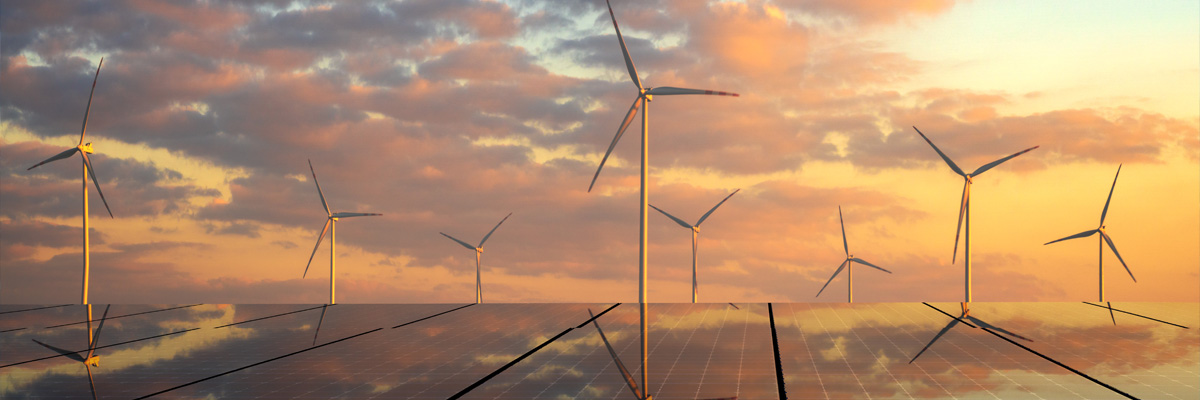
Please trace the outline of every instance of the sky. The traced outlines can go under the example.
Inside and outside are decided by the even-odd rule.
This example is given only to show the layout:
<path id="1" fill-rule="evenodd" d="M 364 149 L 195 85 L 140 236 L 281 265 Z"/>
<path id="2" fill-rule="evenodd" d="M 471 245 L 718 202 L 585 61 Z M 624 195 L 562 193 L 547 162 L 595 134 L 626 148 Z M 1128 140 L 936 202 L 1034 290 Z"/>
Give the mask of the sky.
<path id="1" fill-rule="evenodd" d="M 618 143 L 591 193 L 586 188 L 637 91 L 629 79 L 606 7 L 599 1 L 220 2 L 130 1 L 4 3 L 0 20 L 0 303 L 78 303 L 82 266 L 79 158 L 25 169 L 75 144 L 97 62 L 104 57 L 86 132 L 96 173 L 115 218 L 108 218 L 93 187 L 91 194 L 91 303 L 321 303 L 329 301 L 329 238 L 319 246 L 306 277 L 301 276 L 326 217 L 307 163 L 311 160 L 332 211 L 377 212 L 383 216 L 341 219 L 337 235 L 337 301 L 353 303 L 457 303 L 474 301 L 473 252 L 441 236 L 439 231 L 473 243 L 511 212 L 483 249 L 484 302 L 637 302 L 638 123 Z M 692 223 L 733 190 L 742 189 L 705 221 L 699 234 L 699 299 L 703 302 L 798 302 L 846 300 L 845 272 L 814 297 L 844 258 L 837 209 L 841 206 L 850 253 L 894 273 L 856 267 L 855 301 L 961 301 L 963 294 L 962 252 L 951 262 L 962 181 L 916 133 L 914 125 L 966 171 L 1032 146 L 1041 146 L 973 179 L 970 216 L 974 301 L 1097 301 L 1097 237 L 1043 244 L 1096 226 L 1118 166 L 1122 166 L 1104 224 L 1137 282 L 1104 250 L 1106 301 L 1200 301 L 1200 22 L 1197 2 L 915 1 L 889 2 L 806 0 L 702 2 L 662 0 L 612 4 L 642 83 L 737 92 L 741 97 L 658 96 L 650 104 L 650 203 Z M 652 210 L 649 231 L 649 301 L 686 303 L 691 297 L 690 234 Z"/>

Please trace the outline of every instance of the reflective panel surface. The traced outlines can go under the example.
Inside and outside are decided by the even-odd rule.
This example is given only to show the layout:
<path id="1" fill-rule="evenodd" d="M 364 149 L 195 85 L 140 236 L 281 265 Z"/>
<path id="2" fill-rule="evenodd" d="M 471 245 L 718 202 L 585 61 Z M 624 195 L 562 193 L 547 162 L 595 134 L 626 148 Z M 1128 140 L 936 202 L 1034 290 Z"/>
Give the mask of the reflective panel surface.
<path id="1" fill-rule="evenodd" d="M 958 303 L 771 304 L 718 304 L 652 304 L 649 308 L 648 392 L 658 399 L 726 398 L 779 399 L 779 375 L 789 398 L 1125 398 L 1200 398 L 1200 306 L 1195 303 L 1118 303 L 1109 309 L 1084 303 L 973 303 L 968 318 L 955 322 L 961 311 Z M 588 314 L 591 309 L 618 357 L 641 386 L 640 329 L 638 304 L 474 304 L 344 305 L 112 305 L 96 344 L 97 367 L 91 367 L 98 398 L 406 398 L 421 399 L 559 398 L 634 399 Z M 4 305 L 0 307 L 0 398 L 92 398 L 84 364 L 34 341 L 87 356 L 88 318 L 84 305 Z M 778 374 L 770 318 L 773 312 L 779 352 Z M 94 306 L 92 329 L 98 327 L 104 306 Z M 950 323 L 954 323 L 913 362 L 912 358 Z"/>

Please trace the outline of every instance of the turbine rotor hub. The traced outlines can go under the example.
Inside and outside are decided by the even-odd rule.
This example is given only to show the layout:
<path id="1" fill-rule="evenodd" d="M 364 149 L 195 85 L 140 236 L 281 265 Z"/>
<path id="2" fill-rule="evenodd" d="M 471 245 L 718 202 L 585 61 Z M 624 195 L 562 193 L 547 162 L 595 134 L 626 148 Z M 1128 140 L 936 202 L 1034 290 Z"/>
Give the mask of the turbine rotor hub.
<path id="1" fill-rule="evenodd" d="M 78 149 L 83 152 L 89 154 L 93 154 L 94 152 L 92 145 L 92 143 L 88 143 L 77 146 Z"/>
<path id="2" fill-rule="evenodd" d="M 99 367 L 99 361 L 100 357 L 98 356 L 93 356 L 86 360 L 85 362 L 90 365 L 95 367 Z"/>

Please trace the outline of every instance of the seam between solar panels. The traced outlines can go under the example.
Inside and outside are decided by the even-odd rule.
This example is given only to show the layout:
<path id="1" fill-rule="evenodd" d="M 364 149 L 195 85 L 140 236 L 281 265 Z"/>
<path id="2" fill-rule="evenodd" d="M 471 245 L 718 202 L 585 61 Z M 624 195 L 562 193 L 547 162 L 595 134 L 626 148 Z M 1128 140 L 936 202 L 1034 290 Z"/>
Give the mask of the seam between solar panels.
<path id="1" fill-rule="evenodd" d="M 135 400 L 139 400 L 155 396 L 191 385 L 202 382 L 236 372 L 273 361 L 294 355 L 340 342 L 382 330 L 384 328 L 378 328 L 364 332 L 326 343 L 319 345 L 310 347 L 287 354 L 262 361 L 232 370 L 177 386 L 147 395 L 136 398 Z"/>
<path id="2" fill-rule="evenodd" d="M 95 350 L 137 342 L 156 338 L 178 334 L 193 331 L 201 328 L 192 328 L 190 329 L 147 337 L 133 340 L 96 347 Z M 19 362 L 0 366 L 0 369 L 13 366 L 60 357 L 65 356 L 60 354 L 60 355 L 51 356 Z M 75 351 L 74 354 L 85 353 L 89 350 Z"/>
<path id="3" fill-rule="evenodd" d="M 588 323 L 603 315 L 621 304 L 617 303 L 598 314 L 592 317 L 575 327 L 569 327 L 555 336 L 549 339 L 538 346 L 530 350 L 479 380 L 455 394 L 449 397 L 448 400 L 453 400 L 461 398 L 464 395 L 523 360 L 566 334 L 577 328 L 581 328 Z"/>
<path id="4" fill-rule="evenodd" d="M 15 313 L 22 312 L 39 310 L 53 308 L 63 307 L 73 305 L 71 304 L 63 304 L 65 305 L 60 305 L 40 307 L 36 308 L 17 310 L 10 311 L 0 312 L 0 315 L 5 314 Z"/>
<path id="5" fill-rule="evenodd" d="M 390 329 L 395 329 L 401 327 L 418 322 L 432 318 L 455 311 L 472 306 L 479 303 L 474 303 L 455 308 L 450 310 L 439 313 L 405 323 L 393 327 Z"/>
<path id="6" fill-rule="evenodd" d="M 222 328 L 252 322 L 287 315 L 307 311 L 327 306 L 323 305 L 310 308 L 269 316 L 257 318 L 239 322 L 219 326 L 212 328 L 215 329 Z"/>
<path id="7" fill-rule="evenodd" d="M 196 304 L 175 307 L 157 310 L 153 310 L 144 312 L 129 314 L 118 316 L 111 317 L 105 318 L 109 320 L 132 316 L 140 315 L 158 312 L 167 311 L 198 306 L 204 304 L 202 303 Z M 81 322 L 70 323 L 51 326 L 45 327 L 42 329 L 49 329 L 73 325 L 84 324 L 90 321 L 79 321 Z"/>
<path id="8" fill-rule="evenodd" d="M 774 354 L 774 359 L 779 397 L 780 400 L 786 400 L 787 398 L 784 376 L 783 375 L 781 363 L 781 359 L 775 322 L 773 314 L 773 307 L 772 303 L 768 303 L 768 307 Z"/>
<path id="9" fill-rule="evenodd" d="M 1157 319 L 1130 312 L 1115 308 L 1110 308 L 1114 311 L 1136 316 L 1139 317 L 1170 325 L 1178 327 L 1185 329 L 1190 329 L 1188 327 Z M 1087 302 L 1082 303 L 1106 309 L 1111 309 L 1107 307 L 1100 305 Z"/>
<path id="10" fill-rule="evenodd" d="M 16 331 L 27 329 L 23 327 L 21 328 L 17 328 L 0 331 L 0 333 L 4 333 Z"/>
<path id="11" fill-rule="evenodd" d="M 1138 398 L 1123 391 L 1096 379 L 1084 373 L 1032 349 L 1014 341 L 981 325 L 979 328 L 993 335 L 1025 350 L 1057 365 L 1106 388 L 1127 398 L 1137 400 Z M 927 303 L 922 303 L 944 314 L 949 315 L 949 314 Z"/>

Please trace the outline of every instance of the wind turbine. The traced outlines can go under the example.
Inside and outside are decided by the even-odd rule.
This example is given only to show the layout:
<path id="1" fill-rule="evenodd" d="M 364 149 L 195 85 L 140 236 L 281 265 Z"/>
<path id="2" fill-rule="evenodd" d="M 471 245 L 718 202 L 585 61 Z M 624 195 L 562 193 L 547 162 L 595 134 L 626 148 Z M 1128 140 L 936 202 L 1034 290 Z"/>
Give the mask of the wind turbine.
<path id="1" fill-rule="evenodd" d="M 88 304 L 88 297 L 90 266 L 89 216 L 87 182 L 89 174 L 94 183 L 97 191 L 112 219 L 113 215 L 104 197 L 90 161 L 88 154 L 94 154 L 91 142 L 85 143 L 86 127 L 93 95 L 103 61 L 103 57 L 96 69 L 95 75 L 84 116 L 79 144 L 28 168 L 27 171 L 48 163 L 58 160 L 68 158 L 78 152 L 82 157 L 82 209 L 83 243 L 83 270 L 81 304 Z"/>
<path id="2" fill-rule="evenodd" d="M 36 343 L 71 359 L 83 363 L 87 371 L 93 400 L 97 398 L 91 367 L 99 367 L 99 362 L 100 358 L 95 352 L 100 334 L 109 309 L 111 305 L 106 306 L 105 311 L 94 334 L 91 328 L 92 314 L 92 306 L 87 303 L 88 319 L 88 348 L 86 357 L 80 356 L 81 351 L 71 351 L 60 348 L 32 339 Z"/>
<path id="3" fill-rule="evenodd" d="M 476 285 L 476 303 L 482 303 L 481 286 L 481 255 L 483 251 L 483 245 L 503 222 L 512 215 L 511 211 L 507 216 L 502 219 L 496 226 L 483 237 L 478 246 L 472 246 L 465 242 L 444 233 L 438 232 L 442 235 L 450 239 L 471 250 L 475 251 L 476 259 L 476 270 L 477 274 Z"/>
<path id="4" fill-rule="evenodd" d="M 598 322 L 596 317 L 589 307 L 588 311 L 592 321 L 615 364 L 636 399 L 643 400 L 652 400 L 652 395 L 642 392 L 634 379 L 617 354 L 615 350 L 607 339 Z M 706 400 L 736 400 L 737 396 L 732 397 L 716 398 Z M 646 338 L 646 329 L 643 324 L 641 332 L 642 341 L 644 342 Z M 648 367 L 644 363 L 642 366 L 643 371 Z M 643 382 L 642 388 L 647 390 Z"/>
<path id="5" fill-rule="evenodd" d="M 625 131 L 631 123 L 639 107 L 645 106 L 642 112 L 642 133 L 641 151 L 639 217 L 639 301 L 641 312 L 641 324 L 644 330 L 647 323 L 647 270 L 648 198 L 647 185 L 649 125 L 648 120 L 649 103 L 655 95 L 699 95 L 738 96 L 739 94 L 719 91 L 665 87 L 643 87 L 621 34 L 610 1 L 606 1 L 630 78 L 638 89 L 638 93 L 605 154 L 589 186 L 589 193 L 593 187 L 605 163 Z M 643 364 L 647 363 L 648 347 L 644 337 L 641 344 L 641 353 Z M 644 387 L 648 377 L 646 368 L 642 369 L 642 383 Z"/>
<path id="6" fill-rule="evenodd" d="M 323 207 L 327 214 L 327 220 L 313 250 L 303 275 L 302 278 L 305 277 L 317 250 L 327 231 L 330 235 L 331 240 L 330 261 L 330 298 L 329 305 L 335 304 L 335 282 L 336 234 L 336 222 L 341 218 L 345 218 L 367 216 L 378 216 L 383 215 L 378 213 L 366 213 L 342 212 L 332 213 L 320 188 L 311 160 L 308 161 Z"/>
<path id="7" fill-rule="evenodd" d="M 697 270 L 697 241 L 700 225 L 721 205 L 741 189 L 737 189 L 730 194 L 706 213 L 693 225 L 682 220 L 651 204 L 649 206 L 659 212 L 671 219 L 681 226 L 691 230 L 692 236 L 693 276 L 692 285 L 692 303 L 696 303 L 698 295 Z"/>
<path id="8" fill-rule="evenodd" d="M 1131 271 L 1120 255 L 1112 240 L 1106 233 L 1104 222 L 1115 186 L 1122 165 L 1119 166 L 1100 218 L 1099 227 L 1096 229 L 1090 230 L 1045 243 L 1045 245 L 1066 240 L 1080 238 L 1088 237 L 1099 233 L 1098 243 L 1099 245 L 1099 302 L 1106 303 L 1110 312 L 1110 316 L 1115 326 L 1115 316 L 1112 309 L 1111 303 L 1105 301 L 1103 266 L 1103 250 L 1106 242 L 1136 284 L 1137 282 Z"/>
<path id="9" fill-rule="evenodd" d="M 834 278 L 845 268 L 847 268 L 848 276 L 848 302 L 853 303 L 853 283 L 852 267 L 854 262 L 856 262 L 872 267 L 891 274 L 891 271 L 885 269 L 872 264 L 864 260 L 855 257 L 848 252 L 848 244 L 846 238 L 843 219 L 841 210 L 839 205 L 839 221 L 841 226 L 843 241 L 846 258 L 818 293 L 815 297 L 818 297 Z"/>
<path id="10" fill-rule="evenodd" d="M 954 172 L 964 178 L 964 185 L 956 234 L 952 264 L 956 261 L 958 238 L 963 226 L 964 216 L 966 221 L 964 248 L 965 266 L 965 301 L 963 305 L 964 315 L 969 314 L 969 304 L 972 300 L 971 273 L 970 230 L 970 210 L 969 203 L 970 187 L 973 182 L 973 178 L 995 167 L 1008 160 L 1037 148 L 1041 146 L 1034 146 L 981 166 L 972 173 L 966 173 L 959 167 L 914 126 L 914 130 L 929 144 Z"/>

